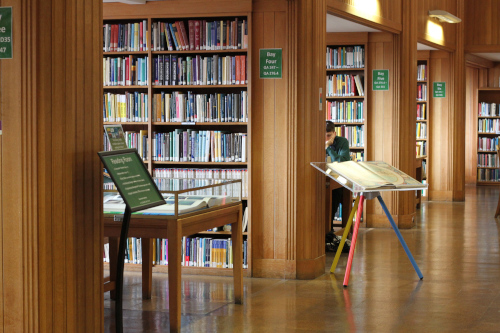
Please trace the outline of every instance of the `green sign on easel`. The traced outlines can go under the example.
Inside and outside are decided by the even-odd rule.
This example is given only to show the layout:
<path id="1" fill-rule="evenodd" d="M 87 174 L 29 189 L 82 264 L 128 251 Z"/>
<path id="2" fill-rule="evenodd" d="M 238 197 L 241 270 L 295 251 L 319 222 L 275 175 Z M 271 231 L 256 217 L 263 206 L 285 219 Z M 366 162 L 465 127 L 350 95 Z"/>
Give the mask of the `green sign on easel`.
<path id="1" fill-rule="evenodd" d="M 12 54 L 12 7 L 0 7 L 0 59 L 10 59 L 13 57 Z"/>
<path id="2" fill-rule="evenodd" d="M 433 97 L 436 98 L 445 98 L 446 96 L 446 82 L 433 82 Z"/>
<path id="3" fill-rule="evenodd" d="M 99 152 L 99 157 L 107 170 L 123 199 L 132 212 L 133 212 L 160 205 L 165 203 L 164 199 L 158 189 L 146 168 L 136 149 L 126 149 L 117 151 Z"/>
<path id="4" fill-rule="evenodd" d="M 104 125 L 104 129 L 109 141 L 111 148 L 111 150 L 119 150 L 128 149 L 125 139 L 123 129 L 121 125 Z"/>
<path id="5" fill-rule="evenodd" d="M 282 49 L 281 48 L 277 49 L 260 49 L 260 78 L 265 79 L 269 78 L 271 79 L 282 78 Z"/>
<path id="6" fill-rule="evenodd" d="M 373 70 L 372 73 L 372 90 L 377 91 L 385 91 L 389 90 L 389 70 Z"/>

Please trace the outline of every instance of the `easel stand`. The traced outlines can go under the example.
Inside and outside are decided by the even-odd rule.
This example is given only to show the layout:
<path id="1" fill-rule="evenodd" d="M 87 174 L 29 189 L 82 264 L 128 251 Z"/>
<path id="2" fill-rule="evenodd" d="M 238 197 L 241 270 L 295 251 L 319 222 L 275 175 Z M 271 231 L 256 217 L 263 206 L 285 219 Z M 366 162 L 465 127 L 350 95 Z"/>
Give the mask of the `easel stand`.
<path id="1" fill-rule="evenodd" d="M 359 227 L 363 209 L 363 204 L 365 200 L 370 200 L 374 198 L 377 198 L 380 204 L 399 240 L 415 270 L 420 279 L 423 279 L 423 276 L 399 230 L 385 204 L 379 192 L 368 192 L 360 194 L 356 200 L 343 235 L 330 271 L 333 273 L 338 263 L 339 258 L 348 235 L 357 206 L 357 213 L 349 255 L 343 285 L 347 288 L 355 249 Z"/>
<path id="2" fill-rule="evenodd" d="M 122 307 L 123 295 L 123 280 L 124 270 L 125 248 L 128 236 L 129 224 L 130 226 L 131 210 L 127 204 L 124 214 L 120 237 L 119 249 L 118 254 L 116 275 L 115 300 L 115 325 L 117 333 L 123 333 L 123 311 Z"/>

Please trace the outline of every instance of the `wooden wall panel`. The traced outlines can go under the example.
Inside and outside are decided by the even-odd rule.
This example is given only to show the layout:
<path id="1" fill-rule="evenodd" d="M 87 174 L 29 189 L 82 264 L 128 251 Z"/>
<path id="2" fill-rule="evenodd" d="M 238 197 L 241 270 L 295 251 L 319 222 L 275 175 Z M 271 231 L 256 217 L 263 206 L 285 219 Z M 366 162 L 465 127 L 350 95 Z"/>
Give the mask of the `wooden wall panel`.
<path id="1" fill-rule="evenodd" d="M 402 29 L 401 13 L 402 7 L 402 0 L 380 0 L 376 1 L 366 0 L 327 0 L 327 11 L 332 14 L 336 14 L 341 16 L 378 29 L 393 32 L 400 32 Z"/>
<path id="2" fill-rule="evenodd" d="M 1 1 L 2 6 L 13 6 L 14 20 L 14 60 L 2 61 L 1 78 L 1 110 L 4 130 L 2 156 L 2 192 L 10 195 L 1 197 L 2 261 L 2 277 L 4 290 L 1 301 L 4 332 L 103 332 L 102 250 L 103 246 L 102 217 L 102 168 L 96 152 L 102 149 L 102 118 L 100 114 L 102 93 L 102 2 L 98 0 L 25 0 L 20 1 Z"/>
<path id="3" fill-rule="evenodd" d="M 463 0 L 419 0 L 417 3 L 417 14 L 418 38 L 419 42 L 423 42 L 432 45 L 437 46 L 441 49 L 445 49 L 452 52 L 456 46 L 456 31 L 458 24 L 452 24 L 440 22 L 436 19 L 428 17 L 428 11 L 438 9 L 447 11 L 456 16 L 460 17 L 460 16 L 457 11 L 457 3 Z M 459 24 L 464 24 L 463 21 Z"/>
<path id="4" fill-rule="evenodd" d="M 489 0 L 487 1 L 465 1 L 465 12 L 463 20 L 466 26 L 465 35 L 465 50 L 470 53 L 477 52 L 481 53 L 494 52 L 500 52 L 500 22 L 498 19 L 500 16 L 500 0 Z"/>
<path id="5" fill-rule="evenodd" d="M 495 63 L 492 67 L 488 69 L 487 74 L 487 85 L 484 86 L 487 87 L 500 87 L 500 63 Z"/>
<path id="6" fill-rule="evenodd" d="M 466 184 L 476 184 L 477 174 L 477 140 L 477 109 L 478 105 L 477 92 L 479 80 L 479 73 L 480 69 L 475 67 L 467 66 L 466 69 L 466 124 L 465 139 L 466 147 L 465 180 Z"/>

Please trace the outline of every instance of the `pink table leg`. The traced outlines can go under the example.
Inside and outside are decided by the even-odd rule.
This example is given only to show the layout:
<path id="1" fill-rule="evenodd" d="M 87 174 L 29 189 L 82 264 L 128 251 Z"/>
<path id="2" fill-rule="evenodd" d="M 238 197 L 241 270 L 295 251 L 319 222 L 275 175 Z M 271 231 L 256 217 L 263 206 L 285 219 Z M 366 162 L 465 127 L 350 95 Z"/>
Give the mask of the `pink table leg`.
<path id="1" fill-rule="evenodd" d="M 351 245 L 349 253 L 348 261 L 346 269 L 344 281 L 343 283 L 344 287 L 348 286 L 349 277 L 353 258 L 359 227 L 361 219 L 362 212 L 363 210 L 364 196 L 365 195 L 361 194 L 357 213 L 356 223 L 354 227 L 353 237 L 351 243 Z"/>

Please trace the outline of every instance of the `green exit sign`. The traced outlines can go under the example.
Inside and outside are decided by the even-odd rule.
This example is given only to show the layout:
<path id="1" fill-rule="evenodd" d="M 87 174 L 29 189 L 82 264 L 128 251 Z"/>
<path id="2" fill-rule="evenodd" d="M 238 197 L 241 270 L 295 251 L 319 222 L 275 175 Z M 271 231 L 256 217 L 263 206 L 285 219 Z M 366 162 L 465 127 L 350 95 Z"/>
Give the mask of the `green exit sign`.
<path id="1" fill-rule="evenodd" d="M 0 59 L 12 59 L 12 7 L 0 7 Z"/>
<path id="2" fill-rule="evenodd" d="M 433 82 L 433 97 L 436 98 L 445 98 L 446 96 L 446 82 Z"/>

